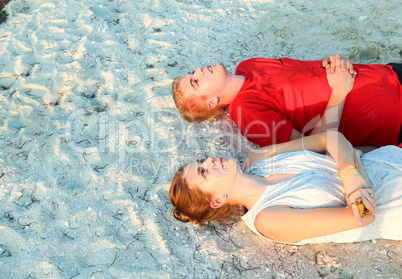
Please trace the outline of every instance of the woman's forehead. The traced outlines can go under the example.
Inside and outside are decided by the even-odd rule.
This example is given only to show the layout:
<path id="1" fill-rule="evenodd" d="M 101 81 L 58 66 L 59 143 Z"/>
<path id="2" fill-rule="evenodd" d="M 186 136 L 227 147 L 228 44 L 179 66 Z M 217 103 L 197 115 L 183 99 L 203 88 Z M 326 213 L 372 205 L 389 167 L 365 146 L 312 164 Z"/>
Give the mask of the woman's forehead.
<path id="1" fill-rule="evenodd" d="M 185 166 L 183 170 L 183 177 L 184 179 L 190 187 L 191 188 L 197 180 L 198 178 L 199 180 L 198 173 L 198 168 L 200 167 L 200 163 L 196 161 L 193 161 Z"/>

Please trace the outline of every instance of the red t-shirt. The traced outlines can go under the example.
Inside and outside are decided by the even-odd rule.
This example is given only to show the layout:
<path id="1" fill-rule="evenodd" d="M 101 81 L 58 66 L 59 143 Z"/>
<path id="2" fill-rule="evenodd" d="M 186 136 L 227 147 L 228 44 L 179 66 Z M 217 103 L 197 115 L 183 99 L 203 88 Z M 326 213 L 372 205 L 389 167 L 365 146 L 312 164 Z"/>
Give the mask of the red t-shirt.
<path id="1" fill-rule="evenodd" d="M 322 66 L 322 61 L 303 61 L 286 58 L 277 59 L 254 58 L 240 62 L 234 74 L 246 77 L 239 92 L 229 107 L 229 112 L 232 118 L 247 139 L 262 146 L 285 142 L 290 138 L 293 128 L 307 135 L 316 125 L 324 113 L 331 94 L 331 90 L 326 77 L 326 70 Z M 358 73 L 352 90 L 346 99 L 339 127 L 339 131 L 355 146 L 377 145 L 375 146 L 396 145 L 402 120 L 402 88 L 397 75 L 389 65 L 373 65 L 353 64 L 354 68 Z"/>

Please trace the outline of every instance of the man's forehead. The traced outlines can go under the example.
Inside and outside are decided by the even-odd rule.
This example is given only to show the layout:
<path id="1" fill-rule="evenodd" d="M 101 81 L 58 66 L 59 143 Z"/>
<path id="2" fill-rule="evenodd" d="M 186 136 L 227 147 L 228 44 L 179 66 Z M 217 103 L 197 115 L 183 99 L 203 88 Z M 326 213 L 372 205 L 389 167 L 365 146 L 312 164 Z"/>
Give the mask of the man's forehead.
<path id="1" fill-rule="evenodd" d="M 191 80 L 191 75 L 189 74 L 187 74 L 180 80 L 179 85 L 179 90 L 183 92 L 184 93 L 189 93 L 194 91 L 194 87 L 193 89 L 190 82 Z"/>

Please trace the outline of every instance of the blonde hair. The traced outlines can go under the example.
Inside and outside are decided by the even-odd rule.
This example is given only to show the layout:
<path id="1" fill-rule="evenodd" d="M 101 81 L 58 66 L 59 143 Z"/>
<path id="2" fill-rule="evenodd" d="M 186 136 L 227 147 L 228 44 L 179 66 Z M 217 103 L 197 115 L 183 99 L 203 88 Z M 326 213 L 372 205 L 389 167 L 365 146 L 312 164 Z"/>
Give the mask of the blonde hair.
<path id="1" fill-rule="evenodd" d="M 200 190 L 196 187 L 190 188 L 184 177 L 184 167 L 180 167 L 176 173 L 173 179 L 170 187 L 169 196 L 171 202 L 174 207 L 173 214 L 175 218 L 181 221 L 194 223 L 200 226 L 205 222 L 219 220 L 227 216 L 235 210 L 238 206 L 227 203 L 220 207 L 215 209 L 210 206 L 212 199 L 211 195 Z"/>
<path id="2" fill-rule="evenodd" d="M 185 98 L 183 92 L 181 92 L 179 87 L 180 81 L 184 77 L 180 75 L 175 78 L 172 84 L 172 88 L 173 98 L 176 106 L 180 113 L 186 121 L 192 123 L 196 121 L 204 121 L 209 120 L 220 114 L 225 111 L 228 105 L 226 104 L 219 104 L 214 108 L 208 108 L 206 104 L 207 96 L 200 96 L 198 100 L 195 98 Z"/>

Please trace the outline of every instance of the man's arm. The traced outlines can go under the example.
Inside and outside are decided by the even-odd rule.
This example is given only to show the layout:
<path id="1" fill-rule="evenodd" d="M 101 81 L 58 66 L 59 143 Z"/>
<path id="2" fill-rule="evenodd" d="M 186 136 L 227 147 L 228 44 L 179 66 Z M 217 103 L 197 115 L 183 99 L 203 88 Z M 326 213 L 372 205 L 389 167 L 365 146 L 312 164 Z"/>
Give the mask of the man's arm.
<path id="1" fill-rule="evenodd" d="M 339 124 L 342 114 L 345 100 L 346 96 L 342 99 L 342 95 L 346 95 L 349 93 L 342 89 L 333 88 L 332 91 L 331 96 L 324 113 L 317 125 L 313 129 L 310 134 L 316 134 L 324 132 L 328 130 L 338 130 Z"/>
<path id="2" fill-rule="evenodd" d="M 302 137 L 302 134 L 300 132 L 293 128 L 292 134 L 291 135 L 289 139 L 289 141 L 292 141 L 298 139 Z"/>
<path id="3" fill-rule="evenodd" d="M 332 89 L 331 96 L 328 103 L 323 115 L 318 123 L 311 132 L 311 134 L 317 134 L 323 132 L 327 130 L 337 130 L 339 126 L 339 123 L 342 113 L 346 97 L 352 89 L 354 84 L 354 79 L 355 75 L 350 73 L 350 68 L 354 69 L 353 68 L 348 59 L 342 59 L 340 52 L 335 56 L 335 60 L 331 61 L 331 65 L 326 64 L 327 79 L 329 84 Z M 332 72 L 332 68 L 336 68 L 334 72 Z M 335 67 L 332 65 L 335 64 Z"/>

